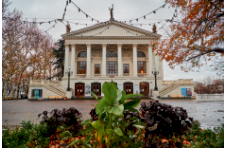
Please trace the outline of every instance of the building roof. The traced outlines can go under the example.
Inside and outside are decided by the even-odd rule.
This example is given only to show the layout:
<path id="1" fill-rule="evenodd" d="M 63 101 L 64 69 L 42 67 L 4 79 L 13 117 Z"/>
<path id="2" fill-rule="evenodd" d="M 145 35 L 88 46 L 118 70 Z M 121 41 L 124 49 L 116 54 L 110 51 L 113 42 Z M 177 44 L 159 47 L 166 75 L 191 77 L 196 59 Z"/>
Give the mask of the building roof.
<path id="1" fill-rule="evenodd" d="M 142 39 L 151 39 L 158 40 L 161 36 L 161 35 L 136 27 L 114 20 L 110 20 L 110 21 L 103 22 L 95 25 L 77 30 L 67 33 L 62 35 L 63 39 L 88 39 L 93 38 L 91 39 L 99 38 L 104 39 L 111 38 L 115 38 L 117 39 L 123 37 L 121 38 L 126 38 L 137 39 L 135 38 Z"/>

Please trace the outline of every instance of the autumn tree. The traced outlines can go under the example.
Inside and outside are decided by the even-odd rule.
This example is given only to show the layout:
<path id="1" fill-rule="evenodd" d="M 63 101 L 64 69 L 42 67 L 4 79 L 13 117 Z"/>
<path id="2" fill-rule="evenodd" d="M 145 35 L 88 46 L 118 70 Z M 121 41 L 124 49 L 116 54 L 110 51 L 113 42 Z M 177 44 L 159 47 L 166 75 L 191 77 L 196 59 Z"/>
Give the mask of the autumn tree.
<path id="1" fill-rule="evenodd" d="M 18 100 L 19 96 L 19 91 L 21 87 L 21 83 L 28 84 L 23 82 L 25 73 L 27 77 L 32 77 L 37 73 L 40 75 L 51 77 L 51 68 L 52 50 L 51 52 L 52 45 L 52 41 L 51 37 L 39 29 L 35 23 L 24 23 L 22 20 L 22 13 L 16 10 L 9 12 L 7 9 L 8 4 L 9 4 L 7 0 L 4 0 L 2 8 L 4 10 L 2 26 L 2 78 L 3 84 L 11 83 L 12 94 L 14 97 L 14 90 L 17 90 L 16 95 Z M 5 96 L 5 87 L 8 85 L 3 85 L 3 99 Z M 16 85 L 16 89 L 13 89 L 14 85 Z"/>
<path id="2" fill-rule="evenodd" d="M 159 42 L 157 53 L 164 59 L 168 62 L 171 68 L 177 65 L 182 64 L 182 70 L 189 71 L 196 67 L 202 66 L 206 62 L 215 59 L 220 59 L 222 66 L 223 64 L 224 50 L 223 46 L 224 38 L 224 0 L 198 0 L 194 1 L 190 0 L 166 0 L 171 6 L 175 8 L 175 12 L 173 18 L 167 21 L 171 23 L 170 27 L 171 31 L 168 39 L 164 39 Z M 178 16 L 182 18 L 182 21 L 177 20 Z"/>

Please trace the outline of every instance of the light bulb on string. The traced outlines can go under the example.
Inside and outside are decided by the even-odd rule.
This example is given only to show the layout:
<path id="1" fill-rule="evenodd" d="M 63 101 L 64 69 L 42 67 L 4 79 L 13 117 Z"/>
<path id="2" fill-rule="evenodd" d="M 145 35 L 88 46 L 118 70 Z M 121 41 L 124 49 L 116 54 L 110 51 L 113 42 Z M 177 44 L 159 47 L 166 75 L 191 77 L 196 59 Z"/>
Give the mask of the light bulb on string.
<path id="1" fill-rule="evenodd" d="M 146 19 L 146 16 L 143 16 L 144 19 Z"/>
<path id="2" fill-rule="evenodd" d="M 153 13 L 156 13 L 156 11 L 153 11 Z"/>
<path id="3" fill-rule="evenodd" d="M 93 18 L 91 20 L 93 23 Z"/>
<path id="4" fill-rule="evenodd" d="M 88 18 L 88 15 L 86 13 L 86 18 Z"/>
<path id="5" fill-rule="evenodd" d="M 80 12 L 80 8 L 78 8 L 78 12 Z"/>
<path id="6" fill-rule="evenodd" d="M 135 20 L 138 22 L 138 19 Z"/>

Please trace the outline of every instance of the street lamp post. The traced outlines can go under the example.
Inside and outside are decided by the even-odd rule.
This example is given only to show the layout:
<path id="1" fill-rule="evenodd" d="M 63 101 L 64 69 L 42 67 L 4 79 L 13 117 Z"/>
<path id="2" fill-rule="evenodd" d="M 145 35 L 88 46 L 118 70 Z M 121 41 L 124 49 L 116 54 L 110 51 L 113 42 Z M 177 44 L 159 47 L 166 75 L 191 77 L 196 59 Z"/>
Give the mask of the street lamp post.
<path id="1" fill-rule="evenodd" d="M 153 71 L 152 69 L 152 73 L 155 77 L 155 86 L 154 91 L 158 91 L 157 82 L 156 76 L 160 73 L 159 72 L 156 68 L 156 65 Z"/>
<path id="2" fill-rule="evenodd" d="M 70 66 L 66 71 L 65 74 L 68 75 L 68 84 L 67 91 L 70 91 L 70 75 L 74 73 L 72 72 L 74 71 L 70 70 Z"/>

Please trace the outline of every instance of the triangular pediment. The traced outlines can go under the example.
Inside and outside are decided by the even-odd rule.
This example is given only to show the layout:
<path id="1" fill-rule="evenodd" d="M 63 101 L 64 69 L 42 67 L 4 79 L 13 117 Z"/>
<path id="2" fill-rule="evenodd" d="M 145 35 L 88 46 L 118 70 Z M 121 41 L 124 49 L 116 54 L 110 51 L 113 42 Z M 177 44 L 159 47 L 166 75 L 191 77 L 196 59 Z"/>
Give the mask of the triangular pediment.
<path id="1" fill-rule="evenodd" d="M 62 36 L 64 39 L 68 37 L 129 37 L 133 38 L 136 37 L 153 38 L 158 39 L 162 36 L 155 33 L 136 27 L 128 25 L 124 23 L 122 23 L 115 21 L 109 21 L 102 23 L 92 26 L 81 29 L 64 34 Z"/>

